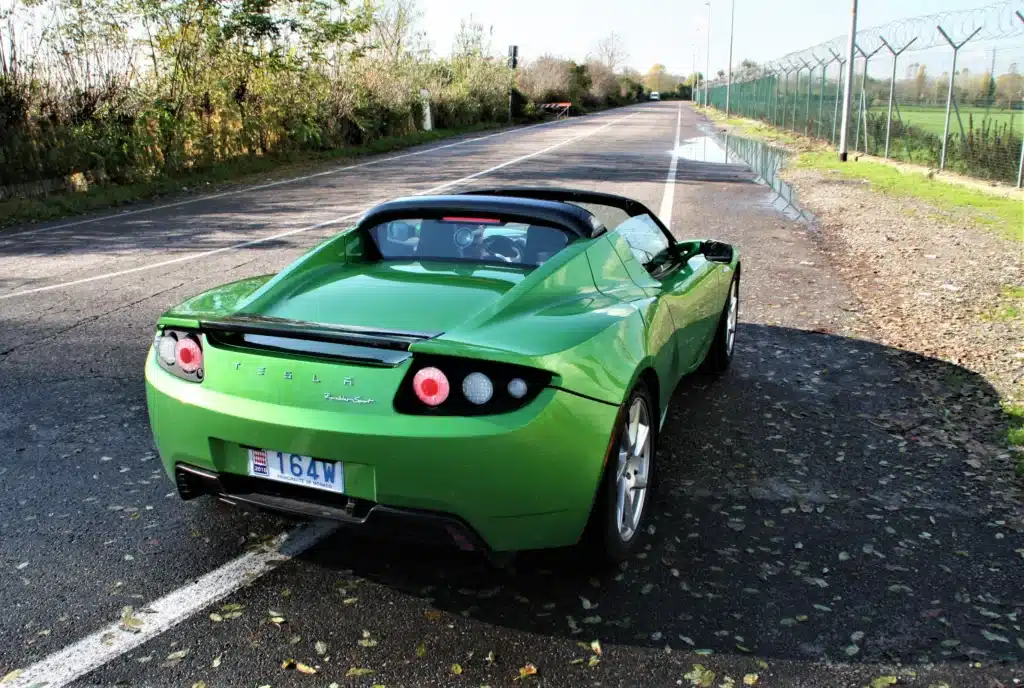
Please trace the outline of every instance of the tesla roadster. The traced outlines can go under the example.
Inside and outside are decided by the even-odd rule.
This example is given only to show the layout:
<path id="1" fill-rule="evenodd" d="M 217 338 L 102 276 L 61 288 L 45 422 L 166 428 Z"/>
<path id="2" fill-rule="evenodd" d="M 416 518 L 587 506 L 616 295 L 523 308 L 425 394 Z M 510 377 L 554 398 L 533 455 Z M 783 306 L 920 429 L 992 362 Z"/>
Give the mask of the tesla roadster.
<path id="1" fill-rule="evenodd" d="M 657 469 L 656 443 L 679 378 L 701 367 L 722 372 L 733 357 L 741 271 L 739 254 L 731 245 L 709 240 L 676 241 L 656 215 L 634 199 L 576 190 L 518 188 L 397 199 L 372 208 L 356 225 L 331 237 L 276 274 L 235 281 L 197 296 L 161 315 L 145 366 L 149 419 L 162 462 L 185 500 L 209 493 L 229 503 L 314 518 L 330 518 L 366 531 L 439 542 L 495 556 L 519 550 L 582 545 L 609 561 L 625 558 L 639 538 Z"/>

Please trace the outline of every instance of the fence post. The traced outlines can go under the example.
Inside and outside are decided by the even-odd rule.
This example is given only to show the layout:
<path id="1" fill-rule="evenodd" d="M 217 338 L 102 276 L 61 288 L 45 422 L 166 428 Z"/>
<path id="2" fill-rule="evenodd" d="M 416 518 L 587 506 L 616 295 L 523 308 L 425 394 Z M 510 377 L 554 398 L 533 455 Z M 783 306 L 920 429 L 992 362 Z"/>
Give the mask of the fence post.
<path id="1" fill-rule="evenodd" d="M 821 132 L 823 121 L 823 100 L 826 83 L 827 67 L 831 64 L 832 60 L 826 61 L 814 55 L 814 58 L 818 61 L 822 68 L 821 75 L 821 82 L 819 90 L 819 108 L 817 122 L 817 138 L 821 138 Z"/>
<path id="2" fill-rule="evenodd" d="M 831 141 L 834 146 L 836 142 L 837 125 L 839 118 L 839 106 L 842 93 L 845 60 L 834 49 L 828 48 L 835 58 L 833 59 L 839 63 L 839 72 L 837 82 L 836 95 L 834 107 L 832 133 Z"/>
<path id="3" fill-rule="evenodd" d="M 855 44 L 855 49 L 863 56 L 865 61 L 863 70 L 860 107 L 858 112 L 858 116 L 854 146 L 855 151 L 859 143 L 859 135 L 861 127 L 861 117 L 863 117 L 865 138 L 864 141 L 864 153 L 867 154 L 868 142 L 867 119 L 867 114 L 866 87 L 869 62 L 870 58 L 881 50 L 883 46 L 880 46 L 870 53 L 865 53 L 859 46 Z"/>
<path id="4" fill-rule="evenodd" d="M 950 117 L 956 71 L 956 63 L 959 49 L 981 31 L 982 27 L 977 28 L 965 39 L 961 43 L 957 44 L 952 40 L 941 26 L 937 24 L 937 29 L 953 49 L 953 56 L 948 88 L 944 125 L 944 131 L 939 170 L 943 171 L 945 164 L 947 149 Z"/>
<path id="5" fill-rule="evenodd" d="M 806 107 L 806 111 L 805 115 L 807 120 L 807 124 L 805 128 L 805 133 L 809 138 L 811 135 L 811 114 L 810 109 L 812 85 L 813 81 L 813 75 L 814 67 L 804 60 L 800 59 L 808 67 L 808 85 Z"/>
<path id="6" fill-rule="evenodd" d="M 1024 129 L 1022 129 L 1022 142 L 1020 158 L 1018 172 L 1017 187 L 1022 189 L 1022 182 L 1024 182 Z M 1024 15 L 1020 11 L 1016 11 L 1016 17 L 1024 24 Z"/>
<path id="7" fill-rule="evenodd" d="M 793 97 L 793 107 L 792 130 L 796 133 L 796 125 L 797 103 L 799 92 L 799 75 L 801 68 L 800 66 L 795 66 L 795 81 Z"/>
<path id="8" fill-rule="evenodd" d="M 893 54 L 893 61 L 890 84 L 885 144 L 884 159 L 889 159 L 890 140 L 891 122 L 894 98 L 894 90 L 897 66 L 897 60 L 900 54 L 910 47 L 918 38 L 914 37 L 898 51 L 894 50 L 885 38 L 881 38 L 881 42 Z"/>

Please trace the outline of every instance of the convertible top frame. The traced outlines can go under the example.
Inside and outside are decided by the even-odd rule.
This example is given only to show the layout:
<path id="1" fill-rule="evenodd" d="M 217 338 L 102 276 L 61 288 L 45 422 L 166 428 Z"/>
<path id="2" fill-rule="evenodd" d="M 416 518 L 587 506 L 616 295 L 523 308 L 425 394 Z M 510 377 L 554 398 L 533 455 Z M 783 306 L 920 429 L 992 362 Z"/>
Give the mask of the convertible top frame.
<path id="1" fill-rule="evenodd" d="M 497 187 L 499 188 L 476 189 L 461 192 L 461 195 L 470 195 L 500 197 L 511 197 L 563 203 L 586 203 L 611 207 L 621 210 L 631 218 L 645 214 L 651 217 L 667 237 L 671 245 L 678 243 L 658 216 L 642 203 L 633 199 L 618 195 L 564 187 Z M 603 229 L 593 235 L 596 236 L 604 231 Z"/>

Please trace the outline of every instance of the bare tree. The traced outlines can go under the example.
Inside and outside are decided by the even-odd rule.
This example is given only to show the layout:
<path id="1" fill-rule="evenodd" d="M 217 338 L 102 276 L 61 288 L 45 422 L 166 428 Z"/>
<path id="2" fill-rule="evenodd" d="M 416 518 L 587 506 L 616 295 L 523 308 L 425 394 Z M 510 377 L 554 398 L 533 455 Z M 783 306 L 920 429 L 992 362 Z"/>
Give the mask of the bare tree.
<path id="1" fill-rule="evenodd" d="M 621 37 L 613 31 L 610 34 L 598 41 L 596 48 L 596 56 L 598 60 L 614 72 L 624 65 L 629 58 L 629 54 Z"/>
<path id="2" fill-rule="evenodd" d="M 422 51 L 424 33 L 416 28 L 422 15 L 415 0 L 375 0 L 373 7 L 372 23 L 369 31 L 370 49 L 374 51 L 387 62 L 396 63 L 407 54 Z"/>

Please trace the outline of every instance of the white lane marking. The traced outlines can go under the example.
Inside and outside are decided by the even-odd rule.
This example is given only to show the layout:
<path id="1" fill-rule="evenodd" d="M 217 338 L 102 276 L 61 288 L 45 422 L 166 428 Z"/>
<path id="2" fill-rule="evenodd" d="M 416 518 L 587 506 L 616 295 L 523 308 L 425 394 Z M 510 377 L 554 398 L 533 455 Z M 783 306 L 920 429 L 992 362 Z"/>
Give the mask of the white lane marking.
<path id="1" fill-rule="evenodd" d="M 170 629 L 194 614 L 256 580 L 279 564 L 299 555 L 335 531 L 339 526 L 334 522 L 319 521 L 278 536 L 267 551 L 249 552 L 204 575 L 185 587 L 180 588 L 141 608 L 133 614 L 142 624 L 137 632 L 123 630 L 117 621 L 28 667 L 15 680 L 4 683 L 4 688 L 25 688 L 42 684 L 49 688 L 63 686 Z"/>
<path id="2" fill-rule="evenodd" d="M 144 271 L 195 260 L 321 228 L 358 217 L 375 204 L 354 213 L 334 218 L 309 226 L 267 236 L 203 252 L 188 254 L 171 259 L 127 269 L 20 291 L 0 295 L 0 300 L 4 300 L 78 285 L 95 281 L 113 278 Z M 591 136 L 617 123 L 634 116 L 639 113 L 633 113 L 602 125 L 589 132 L 583 133 L 529 154 L 523 155 L 467 176 L 419 192 L 413 195 L 428 195 L 491 173 L 503 168 L 549 152 L 561 147 Z"/>
<path id="3" fill-rule="evenodd" d="M 681 116 L 681 101 L 677 110 L 677 119 L 674 144 L 671 156 L 671 160 L 666 180 L 666 184 L 662 201 L 659 213 L 659 217 L 665 226 L 671 230 L 672 213 L 674 201 L 675 181 L 679 157 L 678 152 L 680 144 Z"/>
<path id="4" fill-rule="evenodd" d="M 184 200 L 167 204 L 154 206 L 49 226 L 24 230 L 16 230 L 0 235 L 4 239 L 27 236 L 33 234 L 121 218 L 143 213 L 159 211 L 191 204 L 274 187 L 329 175 L 338 174 L 351 170 L 390 162 L 467 144 L 508 134 L 521 132 L 533 128 L 559 124 L 563 121 L 543 122 L 462 140 L 422 150 L 399 154 L 310 174 L 243 188 Z M 593 115 L 599 117 L 603 115 Z"/>

